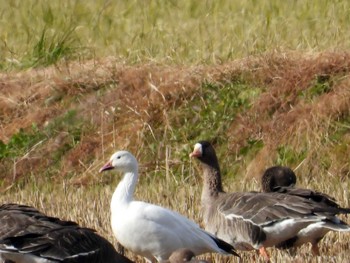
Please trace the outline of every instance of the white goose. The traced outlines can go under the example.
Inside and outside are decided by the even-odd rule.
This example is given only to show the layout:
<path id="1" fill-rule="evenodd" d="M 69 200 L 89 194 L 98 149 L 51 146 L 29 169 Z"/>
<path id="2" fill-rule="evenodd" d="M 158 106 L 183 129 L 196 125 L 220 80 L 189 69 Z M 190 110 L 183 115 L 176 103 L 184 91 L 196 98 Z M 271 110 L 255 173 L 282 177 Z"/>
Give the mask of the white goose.
<path id="1" fill-rule="evenodd" d="M 111 223 L 113 232 L 117 240 L 125 247 L 135 253 L 144 257 L 149 261 L 156 259 L 159 262 L 167 261 L 172 253 L 176 250 L 182 248 L 188 248 L 193 251 L 195 255 L 209 252 L 213 252 L 236 255 L 232 246 L 203 230 L 196 224 L 178 213 L 165 208 L 148 203 L 133 200 L 133 196 L 138 178 L 138 163 L 134 156 L 127 151 L 118 151 L 112 155 L 110 159 L 99 171 L 102 172 L 107 170 L 114 169 L 124 174 L 112 197 L 111 204 Z"/>
<path id="2" fill-rule="evenodd" d="M 247 250 L 257 249 L 264 258 L 269 259 L 268 255 L 265 248 L 273 246 L 283 248 L 288 247 L 295 242 L 298 238 L 299 231 L 306 229 L 310 226 L 320 225 L 333 230 L 341 231 L 348 226 L 334 215 L 341 212 L 337 207 L 333 207 L 322 202 L 318 202 L 302 197 L 277 193 L 269 193 L 247 192 L 225 193 L 222 187 L 220 170 L 219 165 L 215 151 L 211 144 L 205 140 L 195 144 L 194 149 L 190 156 L 198 158 L 202 164 L 204 181 L 201 200 L 204 213 L 204 222 L 206 230 L 216 235 L 229 243 L 233 244 L 236 249 Z"/>
<path id="3" fill-rule="evenodd" d="M 117 253 L 112 244 L 104 238 L 100 236 L 92 229 L 81 227 L 76 223 L 71 221 L 64 221 L 54 217 L 47 216 L 36 209 L 29 206 L 14 204 L 5 204 L 0 206 L 0 262 L 33 263 L 56 263 L 60 262 L 69 263 L 133 263 L 129 259 Z"/>
<path id="4" fill-rule="evenodd" d="M 297 196 L 315 201 L 323 203 L 328 206 L 336 208 L 335 212 L 333 213 L 334 217 L 337 213 L 341 213 L 345 214 L 350 213 L 350 209 L 341 207 L 334 198 L 324 193 L 323 193 L 309 189 L 299 188 L 293 187 L 296 183 L 296 175 L 291 168 L 283 166 L 273 166 L 266 169 L 261 179 L 261 184 L 263 192 L 275 192 L 284 194 Z M 306 243 L 311 243 L 312 247 L 311 250 L 314 255 L 320 255 L 318 244 L 327 233 L 333 230 L 335 231 L 350 232 L 350 226 L 343 221 L 339 221 L 338 224 L 322 222 L 308 225 L 307 227 L 299 231 L 296 238 L 287 244 L 284 248 L 298 247 Z"/>

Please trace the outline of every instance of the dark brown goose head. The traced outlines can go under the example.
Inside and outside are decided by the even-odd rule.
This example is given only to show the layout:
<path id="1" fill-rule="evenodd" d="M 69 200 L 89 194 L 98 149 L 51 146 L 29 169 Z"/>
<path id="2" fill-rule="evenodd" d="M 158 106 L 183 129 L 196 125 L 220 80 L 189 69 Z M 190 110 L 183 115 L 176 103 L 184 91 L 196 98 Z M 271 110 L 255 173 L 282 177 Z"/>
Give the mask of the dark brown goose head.
<path id="1" fill-rule="evenodd" d="M 203 171 L 204 185 L 202 195 L 202 202 L 203 198 L 216 197 L 218 194 L 223 192 L 220 169 L 218 161 L 215 150 L 211 144 L 207 141 L 200 141 L 194 145 L 194 150 L 189 156 L 197 158 L 201 162 Z"/>
<path id="2" fill-rule="evenodd" d="M 211 144 L 207 141 L 199 141 L 199 142 L 195 144 L 193 152 L 190 155 L 190 157 L 195 157 L 203 163 L 218 170 L 220 170 L 215 150 Z"/>
<path id="3" fill-rule="evenodd" d="M 291 187 L 295 185 L 296 183 L 296 176 L 292 169 L 289 168 L 284 166 L 274 166 L 267 169 L 266 170 L 263 175 L 261 179 L 262 189 L 262 191 L 267 192 L 274 192 L 275 187 Z"/>

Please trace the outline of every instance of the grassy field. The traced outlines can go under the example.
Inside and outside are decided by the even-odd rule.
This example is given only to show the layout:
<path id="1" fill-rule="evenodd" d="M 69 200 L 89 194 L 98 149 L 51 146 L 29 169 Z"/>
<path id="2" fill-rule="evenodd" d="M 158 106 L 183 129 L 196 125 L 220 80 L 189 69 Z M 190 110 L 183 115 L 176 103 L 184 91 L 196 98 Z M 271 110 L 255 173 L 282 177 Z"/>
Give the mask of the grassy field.
<path id="1" fill-rule="evenodd" d="M 266 168 L 275 164 L 288 165 L 296 171 L 300 186 L 313 188 L 332 195 L 344 206 L 349 206 L 350 162 L 350 93 L 349 12 L 350 4 L 346 1 L 277 1 L 75 1 L 6 1 L 1 4 L 0 29 L 0 170 L 1 202 L 17 202 L 33 205 L 49 214 L 76 221 L 83 225 L 95 228 L 102 235 L 117 244 L 111 232 L 109 218 L 109 204 L 112 193 L 121 177 L 110 174 L 99 175 L 98 170 L 114 151 L 125 148 L 136 155 L 141 165 L 139 184 L 136 191 L 136 198 L 165 206 L 177 211 L 202 224 L 199 203 L 202 182 L 199 166 L 187 157 L 198 140 L 208 139 L 214 143 L 222 168 L 225 189 L 229 191 L 259 190 L 259 177 Z M 321 243 L 322 257 L 312 257 L 308 246 L 304 246 L 294 255 L 270 249 L 273 262 L 347 262 L 350 235 L 329 233 Z M 244 262 L 253 262 L 255 253 L 242 253 Z M 236 262 L 237 259 L 215 256 L 215 262 Z M 140 262 L 144 261 L 128 251 L 126 255 Z"/>
<path id="2" fill-rule="evenodd" d="M 61 59 L 83 59 L 97 57 L 113 56 L 129 64 L 148 62 L 174 64 L 186 64 L 221 63 L 232 59 L 245 57 L 267 51 L 276 50 L 300 50 L 304 51 L 341 50 L 350 48 L 349 31 L 347 26 L 350 22 L 348 1 L 336 1 L 318 0 L 311 3 L 304 1 L 229 1 L 225 0 L 213 1 L 169 1 L 151 0 L 147 1 L 135 0 L 130 1 L 80 0 L 57 2 L 42 0 L 37 1 L 29 0 L 24 2 L 17 0 L 2 3 L 0 9 L 1 13 L 0 22 L 0 52 L 1 62 L 0 66 L 4 69 L 21 68 L 51 64 Z"/>

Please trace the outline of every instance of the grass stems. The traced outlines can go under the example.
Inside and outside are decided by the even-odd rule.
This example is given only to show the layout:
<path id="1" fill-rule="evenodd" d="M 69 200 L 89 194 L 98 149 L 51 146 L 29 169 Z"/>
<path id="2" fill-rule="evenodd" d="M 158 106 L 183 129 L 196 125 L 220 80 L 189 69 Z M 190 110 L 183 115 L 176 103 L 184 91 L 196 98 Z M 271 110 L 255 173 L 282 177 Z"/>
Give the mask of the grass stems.
<path id="1" fill-rule="evenodd" d="M 44 65 L 55 62 L 62 58 L 80 57 L 84 58 L 114 56 L 130 63 L 154 61 L 180 64 L 185 63 L 217 63 L 240 57 L 277 49 L 285 49 L 315 51 L 334 49 L 347 49 L 350 45 L 348 25 L 350 21 L 348 14 L 350 4 L 346 1 L 332 1 L 318 0 L 311 3 L 303 1 L 250 1 L 246 2 L 222 0 L 218 1 L 142 1 L 137 0 L 129 1 L 82 1 L 78 0 L 59 3 L 43 0 L 36 0 L 4 2 L 0 8 L 2 15 L 0 19 L 0 52 L 2 59 L 0 65 L 3 69 Z"/>

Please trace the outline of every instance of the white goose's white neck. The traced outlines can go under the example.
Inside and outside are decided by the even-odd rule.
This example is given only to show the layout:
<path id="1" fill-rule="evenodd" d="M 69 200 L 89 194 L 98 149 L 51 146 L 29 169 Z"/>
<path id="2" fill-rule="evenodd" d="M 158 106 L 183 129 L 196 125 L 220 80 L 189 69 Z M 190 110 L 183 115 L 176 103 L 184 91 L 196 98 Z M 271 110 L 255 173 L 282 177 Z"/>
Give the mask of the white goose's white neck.
<path id="1" fill-rule="evenodd" d="M 125 173 L 122 180 L 120 182 L 116 188 L 112 197 L 111 206 L 111 210 L 113 214 L 113 210 L 118 209 L 120 206 L 127 205 L 132 201 L 133 201 L 133 196 L 135 189 L 138 177 L 138 174 L 137 169 L 134 171 Z"/>

